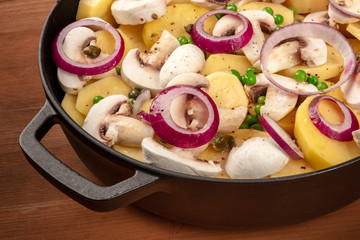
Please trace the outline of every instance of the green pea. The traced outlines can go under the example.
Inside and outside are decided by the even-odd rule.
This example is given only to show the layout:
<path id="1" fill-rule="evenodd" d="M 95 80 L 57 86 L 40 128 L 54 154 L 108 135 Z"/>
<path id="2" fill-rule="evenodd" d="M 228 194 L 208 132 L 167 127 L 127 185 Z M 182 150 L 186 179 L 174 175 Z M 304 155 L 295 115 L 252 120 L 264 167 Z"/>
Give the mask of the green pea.
<path id="1" fill-rule="evenodd" d="M 248 123 L 247 122 L 244 122 L 240 125 L 239 129 L 249 129 L 250 127 Z"/>
<path id="2" fill-rule="evenodd" d="M 244 76 L 244 81 L 247 86 L 251 86 L 255 84 L 256 84 L 256 75 L 252 73 L 246 73 Z"/>
<path id="3" fill-rule="evenodd" d="M 240 74 L 237 70 L 233 69 L 231 69 L 230 72 L 234 75 L 240 80 L 242 79 L 240 78 L 242 78 Z"/>
<path id="4" fill-rule="evenodd" d="M 270 7 L 266 7 L 262 10 L 270 14 L 271 15 L 275 14 L 274 13 L 273 9 Z"/>
<path id="5" fill-rule="evenodd" d="M 194 44 L 194 43 L 191 37 L 190 36 L 187 40 L 188 44 Z"/>
<path id="6" fill-rule="evenodd" d="M 295 17 L 296 13 L 296 9 L 293 7 L 289 7 L 290 10 L 293 11 L 293 14 Z"/>
<path id="7" fill-rule="evenodd" d="M 280 14 L 276 14 L 275 16 L 274 14 L 274 19 L 276 24 L 279 25 L 277 24 L 282 24 L 284 21 L 284 17 Z"/>
<path id="8" fill-rule="evenodd" d="M 245 85 L 245 76 L 241 76 L 241 79 L 240 80 L 243 85 Z"/>
<path id="9" fill-rule="evenodd" d="M 224 15 L 225 14 L 215 14 L 215 16 L 218 20 L 222 18 Z"/>
<path id="10" fill-rule="evenodd" d="M 255 74 L 258 73 L 258 69 L 255 67 L 250 67 L 246 69 L 246 73 L 251 73 Z"/>
<path id="11" fill-rule="evenodd" d="M 181 36 L 177 38 L 180 44 L 180 45 L 184 45 L 188 43 L 188 40 L 185 36 Z"/>
<path id="12" fill-rule="evenodd" d="M 262 104 L 257 104 L 254 109 L 254 110 L 257 115 L 261 115 L 261 111 L 260 111 L 262 106 L 264 105 Z"/>
<path id="13" fill-rule="evenodd" d="M 105 98 L 101 96 L 95 96 L 93 99 L 93 104 L 95 104 L 102 100 L 103 99 Z"/>
<path id="14" fill-rule="evenodd" d="M 251 125 L 251 127 L 249 128 L 254 129 L 260 131 L 264 131 L 264 130 L 263 126 L 259 123 L 258 123 Z"/>
<path id="15" fill-rule="evenodd" d="M 307 75 L 305 71 L 303 70 L 300 70 L 296 71 L 294 75 L 294 79 L 298 82 L 303 82 L 307 79 Z"/>
<path id="16" fill-rule="evenodd" d="M 259 96 L 257 100 L 257 103 L 260 104 L 264 104 L 265 102 L 266 97 L 264 96 Z"/>
<path id="17" fill-rule="evenodd" d="M 246 116 L 245 121 L 245 122 L 249 124 L 250 127 L 252 125 L 258 123 L 258 118 L 256 116 L 252 115 L 250 115 L 250 114 Z"/>
<path id="18" fill-rule="evenodd" d="M 234 4 L 230 4 L 226 6 L 225 9 L 233 11 L 237 11 L 237 6 Z"/>
<path id="19" fill-rule="evenodd" d="M 121 75 L 121 67 L 120 66 L 116 66 L 115 68 L 116 72 L 117 75 Z"/>
<path id="20" fill-rule="evenodd" d="M 307 78 L 307 81 L 309 84 L 313 84 L 314 86 L 318 86 L 317 85 L 319 82 L 318 78 L 316 76 L 312 75 L 311 75 Z"/>
<path id="21" fill-rule="evenodd" d="M 319 82 L 316 86 L 318 90 L 323 90 L 328 88 L 328 85 L 324 82 Z"/>

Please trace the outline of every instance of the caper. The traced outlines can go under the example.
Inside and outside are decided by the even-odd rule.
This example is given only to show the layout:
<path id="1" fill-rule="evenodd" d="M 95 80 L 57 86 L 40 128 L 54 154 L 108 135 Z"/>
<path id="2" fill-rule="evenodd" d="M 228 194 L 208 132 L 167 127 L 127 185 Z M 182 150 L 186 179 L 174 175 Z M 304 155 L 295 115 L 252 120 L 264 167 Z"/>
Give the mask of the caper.
<path id="1" fill-rule="evenodd" d="M 185 31 L 189 34 L 191 34 L 193 26 L 193 24 L 189 24 L 185 26 L 184 27 Z"/>
<path id="2" fill-rule="evenodd" d="M 356 60 L 358 60 L 359 62 L 360 58 L 360 50 L 356 52 Z"/>
<path id="3" fill-rule="evenodd" d="M 89 57 L 95 59 L 93 58 L 97 58 L 100 54 L 101 52 L 101 48 L 98 47 L 93 45 L 90 45 L 86 47 L 83 51 L 84 54 Z"/>
<path id="4" fill-rule="evenodd" d="M 140 94 L 140 90 L 136 89 L 133 89 L 129 91 L 128 96 L 130 98 L 136 99 L 139 94 Z"/>
<path id="5" fill-rule="evenodd" d="M 230 135 L 222 134 L 216 134 L 212 140 L 211 142 L 214 149 L 219 152 L 228 151 L 232 149 L 235 143 L 234 137 Z"/>

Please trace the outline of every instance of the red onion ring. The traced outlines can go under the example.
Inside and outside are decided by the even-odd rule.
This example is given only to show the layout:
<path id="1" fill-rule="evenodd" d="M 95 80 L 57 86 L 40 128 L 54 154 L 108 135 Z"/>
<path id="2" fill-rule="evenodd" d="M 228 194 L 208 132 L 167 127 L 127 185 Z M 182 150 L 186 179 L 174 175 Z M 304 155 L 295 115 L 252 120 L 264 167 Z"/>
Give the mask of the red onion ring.
<path id="1" fill-rule="evenodd" d="M 290 158 L 295 160 L 304 158 L 304 154 L 302 152 L 299 148 L 287 133 L 282 129 L 280 125 L 268 115 L 264 113 L 262 115 L 261 123 L 264 128 L 279 146 Z"/>
<path id="2" fill-rule="evenodd" d="M 353 12 L 346 9 L 341 6 L 334 0 L 329 0 L 329 5 L 330 3 L 329 8 L 331 4 L 332 8 L 333 7 L 341 13 L 343 13 L 341 14 L 345 17 L 351 18 L 349 17 L 360 18 L 360 14 L 358 13 Z"/>
<path id="3" fill-rule="evenodd" d="M 88 18 L 79 20 L 68 25 L 63 29 L 62 29 L 53 42 L 52 47 L 52 54 L 53 60 L 57 66 L 63 70 L 73 74 L 82 75 L 94 75 L 99 74 L 110 71 L 112 69 L 120 62 L 124 53 L 124 41 L 122 37 L 118 31 L 110 24 L 100 19 L 94 18 Z M 70 31 L 77 27 L 89 27 L 100 28 L 110 32 L 115 40 L 115 46 L 114 50 L 111 55 L 104 59 L 100 61 L 92 63 L 83 63 L 75 61 L 66 56 L 63 50 L 63 43 L 67 35 Z"/>
<path id="4" fill-rule="evenodd" d="M 309 22 L 302 22 L 289 25 L 279 29 L 271 34 L 266 40 L 262 48 L 260 57 L 261 67 L 262 71 L 268 80 L 276 86 L 285 91 L 288 92 L 300 95 L 313 95 L 328 92 L 338 87 L 349 80 L 356 67 L 356 57 L 352 47 L 348 41 L 340 32 L 333 28 L 324 24 Z M 272 60 L 269 57 L 271 50 L 283 40 L 291 38 L 296 38 L 299 37 L 304 37 L 321 39 L 336 49 L 341 55 L 343 59 L 345 68 L 340 77 L 339 82 L 328 88 L 323 90 L 312 92 L 303 92 L 287 88 L 273 79 L 267 68 L 268 62 Z"/>
<path id="5" fill-rule="evenodd" d="M 234 11 L 223 9 L 210 11 L 203 15 L 197 20 L 192 29 L 191 37 L 195 45 L 199 47 L 203 51 L 211 53 L 226 53 L 233 52 L 240 49 L 248 43 L 251 39 L 253 35 L 253 29 L 250 21 L 239 13 Z M 243 29 L 238 33 L 232 36 L 228 36 L 216 37 L 206 32 L 203 27 L 205 20 L 209 17 L 216 14 L 229 14 L 238 17 L 243 23 Z"/>
<path id="6" fill-rule="evenodd" d="M 193 148 L 201 146 L 209 142 L 216 134 L 219 124 L 219 114 L 216 105 L 209 95 L 200 89 L 191 86 L 181 85 L 177 85 L 166 88 L 156 95 L 150 107 L 150 122 L 156 134 L 165 142 L 178 147 L 185 148 Z M 204 127 L 196 131 L 192 131 L 176 124 L 170 113 L 170 107 L 173 100 L 184 94 L 187 95 L 191 95 L 202 101 L 209 115 L 205 124 Z"/>
<path id="7" fill-rule="evenodd" d="M 330 138 L 341 142 L 353 140 L 352 132 L 359 129 L 359 124 L 357 119 L 354 113 L 342 102 L 328 95 L 319 96 L 314 98 L 310 103 L 308 108 L 309 116 L 313 123 L 321 133 Z M 344 116 L 344 120 L 342 124 L 336 125 L 329 123 L 321 114 L 319 110 L 319 103 L 323 100 L 329 100 L 337 104 L 340 108 Z"/>

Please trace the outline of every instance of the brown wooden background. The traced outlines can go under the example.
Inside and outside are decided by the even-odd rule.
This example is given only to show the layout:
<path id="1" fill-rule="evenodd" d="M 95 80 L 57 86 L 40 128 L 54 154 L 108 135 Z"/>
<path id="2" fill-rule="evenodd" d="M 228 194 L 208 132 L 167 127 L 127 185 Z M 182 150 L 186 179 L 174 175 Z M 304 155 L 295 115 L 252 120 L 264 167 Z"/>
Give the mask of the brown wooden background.
<path id="1" fill-rule="evenodd" d="M 265 240 L 286 239 L 296 240 L 313 239 L 327 239 L 356 240 L 360 239 L 360 200 L 338 211 L 310 221 L 294 225 L 268 229 L 245 229 L 228 231 L 215 229 L 205 229 L 178 223 L 152 215 L 133 206 L 126 207 L 107 213 L 93 212 L 73 201 L 49 183 L 31 167 L 23 155 L 18 144 L 18 138 L 22 130 L 44 104 L 45 98 L 38 73 L 37 58 L 37 46 L 42 25 L 55 0 L 0 0 L 0 120 L 0 225 L 0 239 L 208 239 L 240 239 L 244 240 L 253 239 Z M 69 145 L 58 127 L 54 127 L 45 138 L 43 142 L 52 152 L 66 163 L 88 177 L 93 177 L 70 149 Z"/>

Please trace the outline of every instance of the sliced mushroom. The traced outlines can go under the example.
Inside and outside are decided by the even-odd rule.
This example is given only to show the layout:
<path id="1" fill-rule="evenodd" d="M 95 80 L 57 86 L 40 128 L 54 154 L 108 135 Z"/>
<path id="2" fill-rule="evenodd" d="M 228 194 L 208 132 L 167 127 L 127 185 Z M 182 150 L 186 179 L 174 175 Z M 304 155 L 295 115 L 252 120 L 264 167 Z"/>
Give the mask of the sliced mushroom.
<path id="1" fill-rule="evenodd" d="M 265 96 L 266 94 L 267 88 L 270 83 L 268 79 L 266 78 L 264 74 L 261 73 L 256 75 L 256 82 L 255 84 L 251 86 L 246 85 L 245 84 L 244 89 L 251 102 L 256 103 L 259 96 Z"/>
<path id="2" fill-rule="evenodd" d="M 86 86 L 86 80 L 79 75 L 69 73 L 59 68 L 58 67 L 57 74 L 58 80 L 60 85 L 64 92 L 74 95 L 77 95 L 79 90 L 85 86 Z"/>
<path id="3" fill-rule="evenodd" d="M 159 70 L 160 70 L 168 58 L 174 50 L 180 46 L 180 44 L 176 37 L 174 37 L 171 33 L 166 30 L 163 30 L 160 39 L 151 47 L 150 51 L 146 53 L 142 52 L 141 52 L 139 56 L 141 60 L 144 65 L 150 65 L 155 68 Z"/>
<path id="4" fill-rule="evenodd" d="M 160 70 L 167 59 L 174 50 L 180 45 L 177 39 L 168 32 L 169 31 L 164 30 L 160 39 L 152 46 L 151 50 L 147 53 L 141 53 L 139 49 L 131 49 L 125 57 L 122 63 L 121 71 L 121 75 L 124 81 L 128 84 L 134 88 L 145 88 L 150 89 L 153 95 L 157 94 L 157 93 L 164 88 L 160 84 Z"/>
<path id="5" fill-rule="evenodd" d="M 335 23 L 343 24 L 347 24 L 357 22 L 360 20 L 343 13 L 331 4 L 329 4 L 328 10 L 328 14 L 331 20 L 337 22 Z M 355 11 L 357 14 L 359 11 L 356 7 L 354 10 L 350 7 L 351 8 L 347 8 L 347 10 L 352 11 L 356 10 Z"/>
<path id="6" fill-rule="evenodd" d="M 242 11 L 239 13 L 248 18 L 252 25 L 253 29 L 253 36 L 248 44 L 242 48 L 245 55 L 253 66 L 259 65 L 260 53 L 265 40 L 265 36 L 264 35 L 263 30 L 267 31 L 271 31 L 276 28 L 276 23 L 275 25 L 274 17 L 268 13 L 264 11 L 258 10 L 249 10 L 245 11 Z"/>
<path id="7" fill-rule="evenodd" d="M 297 103 L 298 97 L 298 96 L 299 95 L 286 92 L 278 88 L 271 84 L 267 87 L 266 99 L 265 103 L 260 109 L 261 114 L 265 113 L 269 115 L 270 117 L 276 121 L 278 121 L 284 117 L 294 109 Z"/>
<path id="8" fill-rule="evenodd" d="M 311 22 L 320 23 L 331 26 L 331 27 L 338 28 L 338 25 L 334 20 L 330 19 L 330 17 L 327 10 L 325 11 L 321 11 L 309 13 L 304 19 L 303 22 Z"/>
<path id="9" fill-rule="evenodd" d="M 358 66 L 356 71 L 348 81 L 341 85 L 341 90 L 346 101 L 352 108 L 358 111 L 360 111 L 360 77 L 359 68 Z"/>
<path id="10" fill-rule="evenodd" d="M 360 147 L 360 129 L 352 132 L 353 138 L 358 147 Z"/>
<path id="11" fill-rule="evenodd" d="M 288 163 L 289 159 L 288 157 L 271 138 L 259 137 L 254 137 L 247 140 L 239 147 L 235 147 L 231 150 L 227 159 L 225 163 L 225 168 L 226 172 L 231 178 L 236 179 L 245 179 L 262 178 L 278 172 Z"/>
<path id="12" fill-rule="evenodd" d="M 191 0 L 191 4 L 192 3 L 195 5 L 203 7 L 209 9 L 221 9 L 225 7 L 226 5 L 236 3 L 240 0 Z"/>
<path id="13" fill-rule="evenodd" d="M 236 34 L 242 30 L 243 26 L 242 22 L 240 19 L 233 15 L 225 15 L 217 21 L 212 31 L 212 35 L 220 37 L 221 36 L 230 36 Z"/>
<path id="14" fill-rule="evenodd" d="M 300 37 L 296 37 L 298 38 L 287 39 L 283 41 L 279 44 L 270 52 L 269 57 L 270 61 L 267 67 L 270 73 L 274 73 L 284 69 L 286 69 L 299 64 L 303 61 L 310 67 L 318 66 L 327 63 L 327 47 L 325 42 L 321 39 L 310 38 Z"/>
<path id="15" fill-rule="evenodd" d="M 218 132 L 223 133 L 228 133 L 237 130 L 239 127 L 243 122 L 246 117 L 248 112 L 248 108 L 245 106 L 238 106 L 240 107 L 230 109 L 218 108 L 220 120 L 218 131 Z"/>
<path id="16" fill-rule="evenodd" d="M 210 84 L 207 78 L 200 74 L 196 73 L 182 73 L 172 78 L 166 86 L 167 87 L 178 85 L 189 85 L 197 88 L 201 88 L 208 89 L 210 85 Z"/>
<path id="17" fill-rule="evenodd" d="M 84 121 L 83 129 L 100 141 L 108 146 L 111 146 L 117 144 L 128 146 L 140 146 L 143 138 L 148 137 L 152 137 L 154 133 L 153 129 L 148 125 L 139 120 L 136 119 L 129 116 L 132 111 L 132 107 L 127 97 L 123 95 L 112 95 L 103 99 L 92 107 Z"/>
<path id="18" fill-rule="evenodd" d="M 216 163 L 212 161 L 204 161 L 197 159 L 197 154 L 199 153 L 199 149 L 189 150 L 173 148 L 169 149 L 153 140 L 152 138 L 148 137 L 149 138 L 144 138 L 141 145 L 143 150 L 145 162 L 154 166 L 176 172 L 193 175 L 208 177 L 213 177 L 219 174 L 222 170 L 219 163 Z M 204 149 L 204 147 L 200 147 L 200 151 Z M 190 151 L 194 151 L 193 153 Z"/>
<path id="19" fill-rule="evenodd" d="M 160 84 L 162 87 L 166 87 L 170 80 L 176 76 L 183 73 L 200 73 L 205 65 L 205 59 L 204 54 L 201 49 L 196 46 L 192 44 L 185 44 L 175 49 L 165 63 L 161 69 L 159 76 L 160 80 Z"/>
<path id="20" fill-rule="evenodd" d="M 160 17 L 164 15 L 167 11 L 166 5 L 166 1 L 162 0 L 116 0 L 112 3 L 111 10 L 112 14 L 118 24 L 129 25 L 134 25 L 143 24 L 155 20 Z"/>

